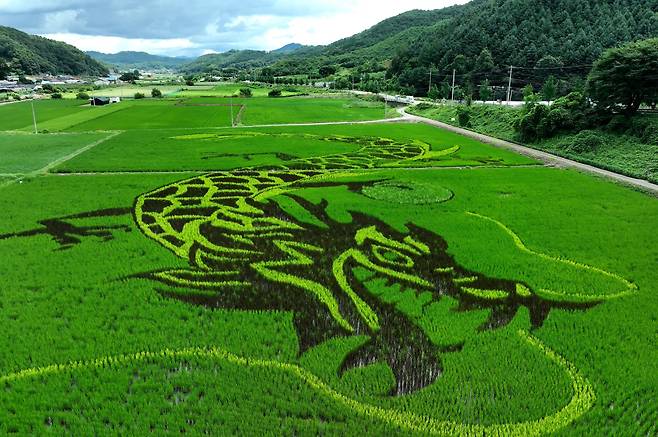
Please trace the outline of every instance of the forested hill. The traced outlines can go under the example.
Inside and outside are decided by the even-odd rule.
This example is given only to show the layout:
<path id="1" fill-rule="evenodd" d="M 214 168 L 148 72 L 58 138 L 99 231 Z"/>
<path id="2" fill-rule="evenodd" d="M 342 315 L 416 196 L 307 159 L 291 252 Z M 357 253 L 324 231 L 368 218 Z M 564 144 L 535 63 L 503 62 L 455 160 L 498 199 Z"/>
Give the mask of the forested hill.
<path id="1" fill-rule="evenodd" d="M 183 67 L 182 70 L 191 73 L 227 69 L 248 70 L 267 67 L 272 68 L 275 75 L 298 74 L 313 74 L 323 65 L 335 65 L 349 68 L 367 63 L 372 66 L 390 59 L 400 47 L 406 47 L 419 36 L 420 31 L 455 16 L 463 5 L 433 11 L 425 11 L 413 10 L 385 20 L 360 33 L 325 46 L 306 46 L 294 45 L 294 50 L 265 52 L 252 50 L 230 51 L 225 53 L 206 55 Z"/>
<path id="2" fill-rule="evenodd" d="M 384 63 L 392 58 L 399 49 L 408 47 L 418 39 L 422 32 L 442 25 L 457 15 L 465 8 L 470 6 L 455 6 L 433 11 L 413 10 L 385 20 L 368 29 L 353 36 L 342 39 L 326 46 L 317 46 L 304 48 L 284 58 L 278 60 L 270 66 L 275 75 L 296 74 L 314 74 L 321 66 L 331 65 L 340 68 L 352 68 L 358 66 L 371 70 L 383 69 Z"/>
<path id="3" fill-rule="evenodd" d="M 249 70 L 256 68 L 262 68 L 272 64 L 285 57 L 305 49 L 305 47 L 299 44 L 289 44 L 285 46 L 269 52 L 265 51 L 249 50 L 232 50 L 225 52 L 204 55 L 189 63 L 182 66 L 181 71 L 188 73 L 210 72 L 223 70 L 227 69 L 240 71 Z"/>
<path id="4" fill-rule="evenodd" d="M 87 52 L 87 54 L 98 61 L 121 70 L 132 70 L 136 69 L 140 70 L 163 69 L 175 69 L 186 63 L 188 63 L 192 60 L 188 58 L 180 58 L 154 55 L 144 52 L 124 51 L 113 54 L 109 54 L 93 51 Z"/>
<path id="5" fill-rule="evenodd" d="M 385 20 L 366 30 L 353 36 L 340 40 L 329 45 L 324 48 L 323 53 L 327 55 L 338 54 L 344 54 L 350 51 L 371 47 L 387 39 L 395 36 L 412 28 L 416 28 L 433 26 L 440 21 L 454 17 L 461 9 L 461 7 L 452 7 L 443 9 L 430 11 L 413 10 Z"/>
<path id="6" fill-rule="evenodd" d="M 28 34 L 12 28 L 0 26 L 0 61 L 4 66 L 8 65 L 8 71 L 25 74 L 50 73 L 54 74 L 87 75 L 93 76 L 107 74 L 107 68 L 81 51 L 71 45 Z"/>
<path id="7" fill-rule="evenodd" d="M 181 70 L 186 73 L 191 73 L 210 72 L 224 70 L 235 70 L 242 71 L 250 69 L 264 67 L 271 64 L 286 55 L 283 53 L 279 53 L 251 50 L 231 50 L 223 53 L 210 54 L 204 55 L 189 63 L 182 66 Z"/>
<path id="8" fill-rule="evenodd" d="M 540 84 L 550 73 L 573 84 L 579 78 L 585 77 L 593 61 L 606 49 L 626 42 L 658 36 L 658 0 L 474 0 L 469 3 L 433 11 L 411 11 L 386 20 L 361 33 L 326 46 L 305 47 L 285 56 L 274 57 L 255 52 L 238 52 L 221 56 L 221 61 L 203 66 L 196 64 L 198 72 L 212 68 L 263 69 L 262 78 L 291 75 L 326 76 L 326 72 L 334 71 L 344 75 L 346 68 L 359 81 L 364 74 L 387 71 L 387 81 L 366 89 L 373 90 L 383 86 L 421 95 L 427 92 L 430 67 L 439 82 L 445 81 L 454 68 L 462 85 L 468 83 L 476 87 L 487 79 L 494 85 L 505 85 L 510 65 L 517 67 L 514 84 L 517 89 L 528 83 Z"/>
<path id="9" fill-rule="evenodd" d="M 541 86 L 548 76 L 554 76 L 565 92 L 578 87 L 589 71 L 592 63 L 604 50 L 624 43 L 658 36 L 658 0 L 474 0 L 442 26 L 424 29 L 411 44 L 398 48 L 387 74 L 399 89 L 408 94 L 422 95 L 427 92 L 429 69 L 433 70 L 437 81 L 442 81 L 441 96 L 447 97 L 448 82 L 451 78 L 453 69 L 457 72 L 458 84 L 472 90 L 483 84 L 507 86 L 509 66 L 515 66 L 513 86 L 518 91 L 526 85 Z"/>
<path id="10" fill-rule="evenodd" d="M 415 42 L 406 47 L 401 47 L 395 59 L 392 73 L 396 75 L 407 74 L 415 68 L 434 66 L 438 71 L 450 72 L 454 67 L 459 73 L 480 72 L 488 70 L 505 69 L 510 65 L 526 68 L 545 68 L 582 66 L 586 68 L 606 49 L 626 42 L 658 36 L 658 0 L 474 0 L 446 25 L 438 29 L 431 29 L 422 33 Z"/>

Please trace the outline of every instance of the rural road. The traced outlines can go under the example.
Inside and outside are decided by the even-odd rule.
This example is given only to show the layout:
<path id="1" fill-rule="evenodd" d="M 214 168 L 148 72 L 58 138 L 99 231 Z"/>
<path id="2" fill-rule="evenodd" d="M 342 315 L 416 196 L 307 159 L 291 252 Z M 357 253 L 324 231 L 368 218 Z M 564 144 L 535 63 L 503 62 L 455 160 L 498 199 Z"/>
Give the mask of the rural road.
<path id="1" fill-rule="evenodd" d="M 431 119 L 410 114 L 406 112 L 406 108 L 401 108 L 397 111 L 404 117 L 400 120 L 411 122 L 428 124 L 443 129 L 501 148 L 514 151 L 521 154 L 541 161 L 547 164 L 565 168 L 571 168 L 610 179 L 625 185 L 631 186 L 658 196 L 658 185 L 652 183 L 645 180 L 634 178 L 558 156 L 542 151 L 468 130 L 454 126 Z"/>
<path id="2" fill-rule="evenodd" d="M 294 123 L 274 124 L 250 125 L 239 125 L 233 127 L 235 128 L 258 128 L 281 127 L 292 127 L 315 126 L 344 125 L 373 124 L 404 122 L 412 121 L 413 116 L 406 114 L 401 114 L 402 117 L 381 119 L 376 120 L 354 121 L 321 122 Z"/>

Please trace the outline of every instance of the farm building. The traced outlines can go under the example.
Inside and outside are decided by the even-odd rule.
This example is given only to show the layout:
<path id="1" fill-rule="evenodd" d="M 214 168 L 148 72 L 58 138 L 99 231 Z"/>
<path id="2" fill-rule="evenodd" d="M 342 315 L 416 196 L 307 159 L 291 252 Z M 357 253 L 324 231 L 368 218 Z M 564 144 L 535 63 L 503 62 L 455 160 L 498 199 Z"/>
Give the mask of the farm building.
<path id="1" fill-rule="evenodd" d="M 93 106 L 104 106 L 110 104 L 117 103 L 121 102 L 120 97 L 92 97 L 90 100 L 90 104 Z"/>

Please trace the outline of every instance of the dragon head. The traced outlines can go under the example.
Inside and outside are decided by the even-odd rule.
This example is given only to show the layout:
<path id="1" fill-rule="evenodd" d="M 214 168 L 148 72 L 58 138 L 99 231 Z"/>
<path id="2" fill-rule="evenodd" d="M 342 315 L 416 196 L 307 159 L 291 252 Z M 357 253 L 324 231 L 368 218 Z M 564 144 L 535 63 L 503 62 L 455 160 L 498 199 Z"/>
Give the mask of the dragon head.
<path id="1" fill-rule="evenodd" d="M 410 223 L 401 231 L 372 216 L 351 211 L 351 220 L 339 221 L 330 216 L 327 201 L 314 203 L 294 193 L 294 187 L 323 187 L 347 184 L 328 180 L 319 172 L 283 172 L 254 171 L 205 175 L 168 186 L 142 196 L 136 202 L 135 217 L 143 232 L 190 262 L 191 268 L 160 271 L 142 275 L 166 285 L 160 292 L 165 296 L 194 304 L 218 308 L 292 311 L 301 353 L 332 338 L 363 334 L 369 339 L 348 355 L 342 364 L 341 372 L 376 362 L 387 362 L 398 381 L 391 394 L 410 393 L 433 383 L 441 373 L 440 353 L 460 350 L 461 343 L 438 346 L 423 329 L 419 320 L 426 306 L 448 296 L 459 302 L 455 312 L 487 310 L 490 317 L 478 329 L 493 329 L 508 325 L 522 305 L 529 309 L 533 326 L 541 326 L 552 307 L 583 308 L 597 303 L 568 303 L 542 298 L 522 283 L 488 277 L 460 266 L 448 252 L 447 242 L 434 233 Z M 369 182 L 349 187 L 359 192 Z"/>

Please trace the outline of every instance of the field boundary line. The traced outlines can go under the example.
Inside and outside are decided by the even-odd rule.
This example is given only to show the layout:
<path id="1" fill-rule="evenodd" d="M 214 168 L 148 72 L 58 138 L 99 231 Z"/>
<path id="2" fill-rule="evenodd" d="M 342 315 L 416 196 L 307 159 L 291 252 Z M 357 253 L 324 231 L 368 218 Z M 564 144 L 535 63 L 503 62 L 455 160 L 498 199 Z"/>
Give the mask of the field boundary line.
<path id="1" fill-rule="evenodd" d="M 175 127 L 153 128 L 146 128 L 126 129 L 132 132 L 139 131 L 183 131 L 220 130 L 243 129 L 277 127 L 306 127 L 319 126 L 342 125 L 375 124 L 413 122 L 410 118 L 404 117 L 393 118 L 369 120 L 345 121 L 315 122 L 292 123 L 274 124 L 252 125 L 221 126 L 191 127 Z M 75 131 L 75 130 L 70 133 L 82 133 L 97 132 L 87 130 Z M 70 129 L 85 122 L 82 122 L 66 128 Z M 96 120 L 101 117 L 98 117 L 90 120 Z M 111 114 L 104 114 L 104 116 Z"/>
<path id="2" fill-rule="evenodd" d="M 68 132 L 58 131 L 56 132 L 49 132 L 44 134 L 40 133 L 41 135 L 56 136 L 72 136 L 76 135 L 94 133 L 103 132 L 105 131 L 76 131 Z M 33 130 L 33 126 L 31 125 L 28 127 L 32 130 L 10 130 L 0 131 L 0 134 L 7 135 L 24 136 L 35 135 Z M 27 127 L 21 129 L 28 129 Z"/>
<path id="3" fill-rule="evenodd" d="M 398 111 L 404 115 L 407 121 L 427 124 L 433 126 L 468 137 L 499 148 L 510 150 L 515 152 L 541 161 L 547 164 L 559 167 L 575 169 L 579 171 L 595 175 L 629 186 L 636 188 L 654 195 L 658 197 L 658 185 L 652 183 L 648 181 L 627 176 L 587 164 L 565 158 L 543 151 L 507 141 L 487 135 L 478 133 L 470 130 L 461 128 L 435 120 L 407 113 L 406 108 L 402 108 Z"/>
<path id="4" fill-rule="evenodd" d="M 99 145 L 123 133 L 123 131 L 105 131 L 108 135 L 96 141 L 86 145 L 81 148 L 74 151 L 47 164 L 42 168 L 23 174 L 21 178 L 30 178 L 49 173 L 49 170 L 86 152 Z M 3 188 L 16 182 L 19 178 L 16 178 L 2 184 L 0 184 L 0 188 Z"/>
<path id="5" fill-rule="evenodd" d="M 25 102 L 28 102 L 33 100 L 35 99 L 24 99 L 22 100 L 18 100 L 2 102 L 1 101 L 0 106 L 2 106 L 14 104 Z"/>
<path id="6" fill-rule="evenodd" d="M 317 126 L 340 125 L 348 125 L 371 124 L 393 123 L 406 122 L 411 121 L 411 119 L 403 116 L 404 117 L 382 119 L 372 120 L 350 121 L 319 122 L 295 123 L 272 124 L 252 125 L 245 125 L 237 126 L 240 128 L 257 128 L 280 127 L 294 127 Z"/>

